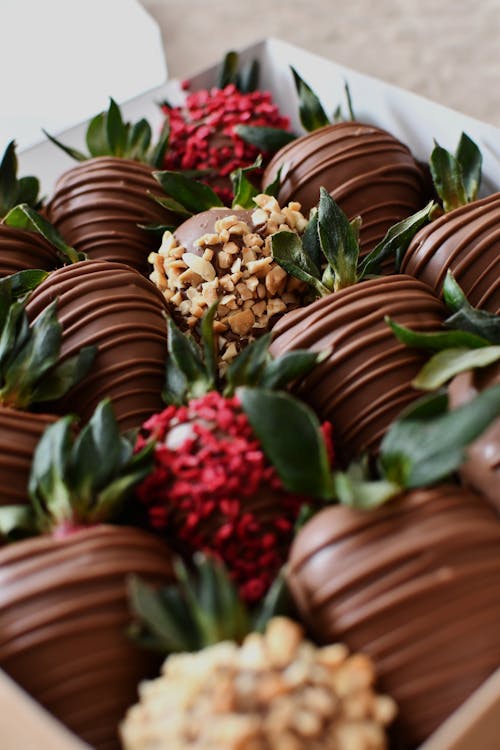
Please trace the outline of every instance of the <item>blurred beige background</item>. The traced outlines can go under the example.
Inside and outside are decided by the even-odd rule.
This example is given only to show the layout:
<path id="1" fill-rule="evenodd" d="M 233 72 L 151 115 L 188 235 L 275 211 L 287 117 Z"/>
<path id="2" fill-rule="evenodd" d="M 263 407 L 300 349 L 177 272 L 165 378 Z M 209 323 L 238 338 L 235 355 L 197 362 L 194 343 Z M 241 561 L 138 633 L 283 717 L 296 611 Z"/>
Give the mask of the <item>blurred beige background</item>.
<path id="1" fill-rule="evenodd" d="M 500 0 L 341 0 L 208 0 L 139 0 L 160 24 L 171 77 L 186 77 L 209 65 L 219 62 L 224 52 L 232 48 L 237 49 L 268 36 L 278 37 L 352 68 L 403 87 L 500 127 Z"/>

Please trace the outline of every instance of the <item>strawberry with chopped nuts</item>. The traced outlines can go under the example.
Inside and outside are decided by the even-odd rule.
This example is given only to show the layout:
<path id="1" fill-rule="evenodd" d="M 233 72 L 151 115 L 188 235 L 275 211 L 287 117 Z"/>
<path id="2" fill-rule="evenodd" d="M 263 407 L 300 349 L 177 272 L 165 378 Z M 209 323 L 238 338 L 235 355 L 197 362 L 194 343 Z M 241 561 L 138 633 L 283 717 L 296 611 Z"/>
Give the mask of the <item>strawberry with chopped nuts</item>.
<path id="1" fill-rule="evenodd" d="M 315 750 L 319 747 L 346 750 L 355 746 L 361 750 L 384 750 L 387 746 L 386 728 L 397 714 L 393 699 L 374 690 L 375 674 L 371 660 L 361 653 L 350 654 L 345 645 L 336 643 L 320 648 L 305 640 L 302 627 L 283 613 L 287 608 L 280 578 L 260 608 L 252 611 L 241 602 L 224 566 L 212 559 L 199 556 L 195 560 L 195 576 L 177 565 L 178 580 L 166 589 L 154 592 L 137 577 L 130 582 L 130 599 L 134 614 L 133 633 L 138 642 L 169 654 L 159 679 L 140 685 L 140 701 L 128 711 L 120 729 L 125 750 L 161 750 L 173 747 L 205 750 L 214 747 L 224 750 L 291 748 L 295 750 Z"/>
<path id="2" fill-rule="evenodd" d="M 214 321 L 221 362 L 227 364 L 248 344 L 267 331 L 282 314 L 301 305 L 306 287 L 301 281 L 292 277 L 274 261 L 271 253 L 270 238 L 275 231 L 285 231 L 302 235 L 308 222 L 300 211 L 300 204 L 293 202 L 282 208 L 272 195 L 252 193 L 246 208 L 227 209 L 216 207 L 191 216 L 173 232 L 165 232 L 160 250 L 150 255 L 153 271 L 150 277 L 163 293 L 172 316 L 184 330 L 196 330 L 202 316 L 214 301 L 220 301 Z M 169 175 L 168 182 L 171 193 L 173 180 Z"/>

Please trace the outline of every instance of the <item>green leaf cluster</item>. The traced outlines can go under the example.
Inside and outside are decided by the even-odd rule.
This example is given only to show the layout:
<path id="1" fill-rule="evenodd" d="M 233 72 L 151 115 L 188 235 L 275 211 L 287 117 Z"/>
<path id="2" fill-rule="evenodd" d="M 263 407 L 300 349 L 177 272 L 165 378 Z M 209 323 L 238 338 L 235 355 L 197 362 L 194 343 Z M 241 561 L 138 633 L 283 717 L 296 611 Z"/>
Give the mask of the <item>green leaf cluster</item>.
<path id="1" fill-rule="evenodd" d="M 286 591 L 283 575 L 279 576 L 259 606 L 250 610 L 242 600 L 223 563 L 211 556 L 196 552 L 193 559 L 193 571 L 188 570 L 180 559 L 175 562 L 176 582 L 156 591 L 137 576 L 130 577 L 128 584 L 129 602 L 134 621 L 129 630 L 129 636 L 143 647 L 165 654 L 180 652 L 194 652 L 222 641 L 233 641 L 240 644 L 249 632 L 263 632 L 268 621 L 275 615 L 287 614 L 291 604 Z"/>
<path id="2" fill-rule="evenodd" d="M 400 325 L 387 316 L 386 321 L 399 341 L 410 347 L 436 352 L 426 363 L 412 382 L 414 387 L 424 390 L 434 390 L 442 386 L 458 374 L 467 370 L 488 366 L 500 359 L 500 316 L 474 308 L 467 299 L 450 270 L 448 270 L 443 287 L 443 298 L 451 314 L 442 324 L 446 330 L 430 333 L 421 333 Z"/>
<path id="3" fill-rule="evenodd" d="M 89 153 L 86 154 L 74 148 L 65 145 L 44 130 L 45 135 L 57 146 L 74 159 L 81 162 L 94 157 L 105 156 L 112 156 L 130 159 L 146 163 L 158 168 L 163 164 L 165 155 L 169 140 L 170 130 L 168 117 L 165 121 L 156 144 L 152 142 L 152 130 L 150 124 L 143 118 L 135 123 L 126 122 L 123 118 L 120 107 L 111 97 L 108 110 L 97 114 L 89 123 L 86 133 L 86 143 Z"/>
<path id="4" fill-rule="evenodd" d="M 252 59 L 243 65 L 240 65 L 240 57 L 236 51 L 232 50 L 227 52 L 220 67 L 216 84 L 217 88 L 222 89 L 231 84 L 235 86 L 237 90 L 244 94 L 252 92 L 256 90 L 259 83 L 260 71 L 260 65 L 258 59 Z"/>
<path id="5" fill-rule="evenodd" d="M 57 318 L 57 299 L 42 312 L 30 327 L 23 302 L 13 297 L 23 292 L 44 277 L 45 272 L 27 271 L 8 278 L 0 286 L 0 404 L 4 406 L 26 409 L 42 403 L 56 400 L 64 395 L 88 373 L 95 357 L 96 350 L 94 346 L 85 347 L 77 355 L 59 362 L 62 334 L 62 328 Z"/>
<path id="6" fill-rule="evenodd" d="M 442 147 L 436 142 L 430 158 L 430 168 L 435 188 L 442 202 L 444 211 L 447 212 L 476 200 L 481 180 L 482 156 L 478 147 L 466 134 L 462 132 L 455 154 L 453 154 Z"/>
<path id="7" fill-rule="evenodd" d="M 134 442 L 131 437 L 120 434 L 110 400 L 100 402 L 86 426 L 75 436 L 76 418 L 69 414 L 46 429 L 35 451 L 29 483 L 29 491 L 38 525 L 41 530 L 48 530 L 62 524 L 79 525 L 94 524 L 118 519 L 127 499 L 136 485 L 146 477 L 152 469 L 154 444 L 150 443 L 140 451 L 134 453 Z"/>
<path id="8" fill-rule="evenodd" d="M 0 220 L 8 213 L 10 209 L 20 203 L 25 203 L 34 208 L 39 208 L 41 203 L 39 196 L 40 184 L 37 178 L 33 176 L 27 176 L 17 179 L 18 163 L 16 152 L 16 144 L 13 139 L 8 144 L 5 150 L 0 163 Z"/>
<path id="9" fill-rule="evenodd" d="M 276 232 L 271 238 L 272 258 L 290 274 L 307 283 L 315 296 L 322 297 L 358 282 L 380 271 L 382 261 L 393 256 L 397 260 L 402 257 L 414 235 L 429 219 L 433 206 L 432 202 L 416 213 L 392 226 L 378 245 L 360 263 L 359 258 L 359 232 L 361 221 L 359 216 L 350 221 L 325 188 L 321 187 L 318 207 L 312 213 L 307 227 L 302 239 L 289 232 Z"/>

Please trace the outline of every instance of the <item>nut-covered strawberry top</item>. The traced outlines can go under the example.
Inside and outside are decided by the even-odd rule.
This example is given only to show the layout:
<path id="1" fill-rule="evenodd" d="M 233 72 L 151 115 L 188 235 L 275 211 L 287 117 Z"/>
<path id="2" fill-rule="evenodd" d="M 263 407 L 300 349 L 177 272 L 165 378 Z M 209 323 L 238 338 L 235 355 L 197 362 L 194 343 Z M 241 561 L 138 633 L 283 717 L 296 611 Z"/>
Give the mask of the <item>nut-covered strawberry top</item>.
<path id="1" fill-rule="evenodd" d="M 219 337 L 219 351 L 222 363 L 229 363 L 243 347 L 269 328 L 276 317 L 291 309 L 299 306 L 304 293 L 303 283 L 289 276 L 272 258 L 270 236 L 277 231 L 303 232 L 308 222 L 300 211 L 300 204 L 293 202 L 282 208 L 272 196 L 262 194 L 255 198 L 256 210 L 247 212 L 228 210 L 221 215 L 221 209 L 216 210 L 213 231 L 208 231 L 211 211 L 196 215 L 187 221 L 200 227 L 200 234 L 188 248 L 176 237 L 183 238 L 183 224 L 176 233 L 165 232 L 160 250 L 149 256 L 154 269 L 150 277 L 163 293 L 174 318 L 184 330 L 194 329 L 206 311 L 215 301 L 219 301 L 214 327 Z"/>
<path id="2" fill-rule="evenodd" d="M 387 747 L 385 728 L 396 715 L 395 703 L 388 696 L 376 694 L 373 687 L 375 676 L 372 662 L 362 654 L 351 654 L 341 643 L 319 648 L 304 640 L 302 629 L 288 618 L 276 617 L 269 622 L 265 634 L 251 633 L 240 647 L 230 642 L 223 642 L 196 654 L 188 653 L 170 656 L 165 663 L 162 677 L 142 685 L 140 702 L 130 709 L 121 729 L 125 750 L 188 750 L 311 750 L 319 748 L 342 750 L 382 750 Z"/>

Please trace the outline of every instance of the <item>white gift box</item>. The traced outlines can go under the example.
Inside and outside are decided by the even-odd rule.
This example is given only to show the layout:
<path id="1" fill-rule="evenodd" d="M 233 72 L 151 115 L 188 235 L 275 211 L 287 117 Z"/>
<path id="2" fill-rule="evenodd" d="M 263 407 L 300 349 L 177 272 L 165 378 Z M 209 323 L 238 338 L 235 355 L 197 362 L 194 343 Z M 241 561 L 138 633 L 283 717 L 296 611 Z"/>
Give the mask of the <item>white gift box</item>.
<path id="1" fill-rule="evenodd" d="M 319 96 L 326 111 L 333 113 L 338 104 L 345 102 L 344 85 L 348 85 L 357 119 L 386 129 L 409 146 L 417 159 L 428 161 L 434 140 L 454 152 L 461 133 L 465 132 L 477 143 L 483 154 L 483 193 L 500 190 L 500 130 L 402 89 L 358 73 L 277 39 L 267 39 L 239 52 L 242 61 L 258 58 L 261 65 L 261 78 L 259 88 L 270 90 L 281 111 L 291 117 L 293 131 L 301 133 L 297 109 L 297 99 L 290 66 L 294 67 Z M 82 750 L 87 746 L 72 736 L 0 673 L 0 745 L 3 750 Z M 497 750 L 500 746 L 500 669 L 422 746 L 421 750 Z M 75 163 L 47 140 L 20 151 L 19 175 L 33 174 L 41 178 L 43 194 L 50 195 L 57 177 Z M 122 109 L 125 119 L 132 120 L 146 117 L 154 128 L 160 128 L 162 116 L 158 103 L 162 100 L 177 101 L 183 95 L 178 81 L 167 81 L 123 102 Z M 54 134 L 66 144 L 84 150 L 86 122 Z M 215 83 L 217 68 L 210 68 L 191 78 L 191 90 L 209 87 Z M 100 107 L 88 116 L 107 108 L 107 99 L 103 98 Z"/>

